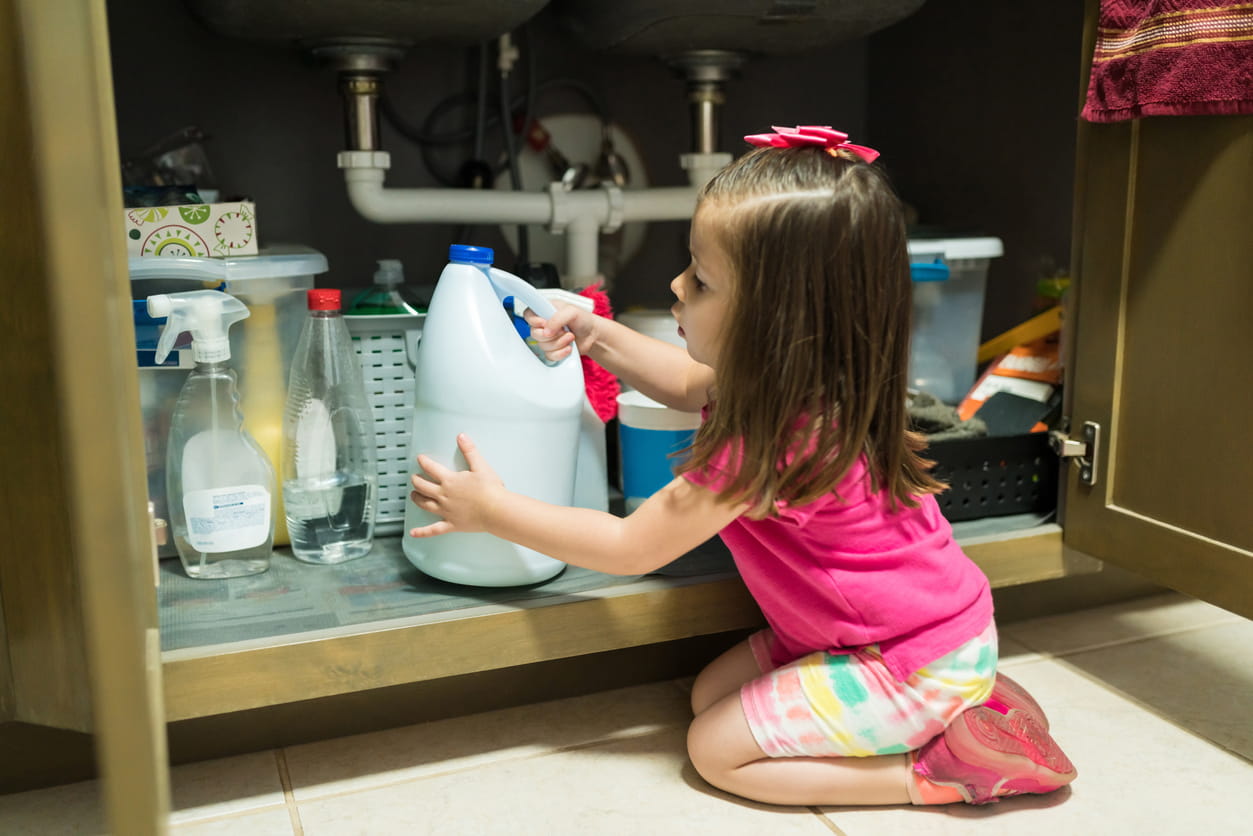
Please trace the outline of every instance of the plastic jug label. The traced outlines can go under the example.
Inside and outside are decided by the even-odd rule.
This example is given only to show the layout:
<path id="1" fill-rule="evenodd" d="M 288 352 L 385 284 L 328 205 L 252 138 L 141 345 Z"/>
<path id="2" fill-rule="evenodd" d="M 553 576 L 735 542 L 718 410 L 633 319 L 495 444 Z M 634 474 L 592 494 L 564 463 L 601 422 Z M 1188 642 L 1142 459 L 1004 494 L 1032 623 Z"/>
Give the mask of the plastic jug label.
<path id="1" fill-rule="evenodd" d="M 187 540 L 192 547 L 201 552 L 212 553 L 223 553 L 255 547 L 264 543 L 270 535 L 271 505 L 270 492 L 260 485 L 251 484 L 189 492 L 184 497 L 184 509 L 187 521 Z"/>

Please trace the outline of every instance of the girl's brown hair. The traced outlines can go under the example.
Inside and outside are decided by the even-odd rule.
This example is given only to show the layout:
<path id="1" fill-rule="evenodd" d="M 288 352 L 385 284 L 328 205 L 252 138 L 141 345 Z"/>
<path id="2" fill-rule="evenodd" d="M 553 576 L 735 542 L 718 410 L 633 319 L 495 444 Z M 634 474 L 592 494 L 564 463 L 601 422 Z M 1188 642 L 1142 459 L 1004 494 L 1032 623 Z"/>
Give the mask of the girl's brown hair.
<path id="1" fill-rule="evenodd" d="M 682 471 L 704 469 L 727 444 L 737 453 L 721 495 L 750 504 L 748 517 L 767 517 L 779 501 L 801 506 L 833 491 L 860 456 L 865 455 L 873 489 L 888 491 L 891 506 L 916 506 L 918 496 L 938 492 L 945 487 L 927 472 L 931 464 L 919 455 L 926 442 L 908 429 L 906 406 L 912 295 L 903 209 L 885 175 L 874 166 L 815 148 L 760 148 L 749 152 L 718 173 L 702 190 L 696 213 L 717 212 L 714 234 L 734 274 L 734 292 L 721 340 L 713 397 L 716 403 L 698 433 Z"/>

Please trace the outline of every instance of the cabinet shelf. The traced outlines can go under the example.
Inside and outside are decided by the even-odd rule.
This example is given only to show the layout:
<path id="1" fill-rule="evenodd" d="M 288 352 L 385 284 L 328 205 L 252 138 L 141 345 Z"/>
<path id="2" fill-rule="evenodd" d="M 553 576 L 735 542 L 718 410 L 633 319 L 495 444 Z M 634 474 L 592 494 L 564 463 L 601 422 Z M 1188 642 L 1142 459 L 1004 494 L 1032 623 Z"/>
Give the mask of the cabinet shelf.
<path id="1" fill-rule="evenodd" d="M 163 567 L 161 592 L 162 654 L 167 720 L 182 720 L 749 628 L 762 624 L 759 612 L 717 541 L 679 560 L 661 574 L 637 578 L 611 576 L 572 567 L 552 581 L 532 587 L 472 590 L 427 579 L 405 561 L 397 538 L 380 538 L 371 556 L 335 568 L 299 564 L 281 549 L 267 574 L 221 582 L 190 581 L 175 564 Z M 1067 575 L 1059 526 L 1021 517 L 982 527 L 958 523 L 959 541 L 997 587 Z"/>

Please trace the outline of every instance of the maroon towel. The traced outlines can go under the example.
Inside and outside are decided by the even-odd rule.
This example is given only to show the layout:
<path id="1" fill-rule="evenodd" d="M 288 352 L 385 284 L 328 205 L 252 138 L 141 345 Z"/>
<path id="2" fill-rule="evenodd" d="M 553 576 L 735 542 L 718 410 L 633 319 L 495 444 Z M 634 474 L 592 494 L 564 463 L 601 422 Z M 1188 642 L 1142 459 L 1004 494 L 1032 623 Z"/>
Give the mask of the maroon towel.
<path id="1" fill-rule="evenodd" d="M 1253 3 L 1212 0 L 1101 0 L 1093 62 L 1083 119 L 1093 122 L 1112 122 L 1157 115 L 1253 114 Z"/>

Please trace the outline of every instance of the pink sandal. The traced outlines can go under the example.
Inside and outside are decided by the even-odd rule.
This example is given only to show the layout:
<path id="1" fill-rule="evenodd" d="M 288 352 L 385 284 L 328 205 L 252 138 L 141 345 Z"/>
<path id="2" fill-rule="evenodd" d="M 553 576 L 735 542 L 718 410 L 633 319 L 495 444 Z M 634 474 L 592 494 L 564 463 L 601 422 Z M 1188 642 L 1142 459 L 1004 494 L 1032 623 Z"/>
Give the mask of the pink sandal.
<path id="1" fill-rule="evenodd" d="M 997 672 L 993 691 L 983 705 L 994 709 L 1003 714 L 1007 714 L 1012 709 L 1017 709 L 1025 711 L 1032 715 L 1045 730 L 1049 730 L 1049 722 L 1043 710 L 1031 695 L 1018 683 L 1002 673 Z"/>
<path id="2" fill-rule="evenodd" d="M 1007 796 L 1029 793 L 1039 794 L 1051 792 L 1072 782 L 1078 772 L 1035 713 L 1024 708 L 1009 708 L 1005 713 L 986 705 L 966 710 L 942 733 L 913 754 L 913 769 L 930 783 L 955 789 L 967 803 L 986 804 Z"/>

